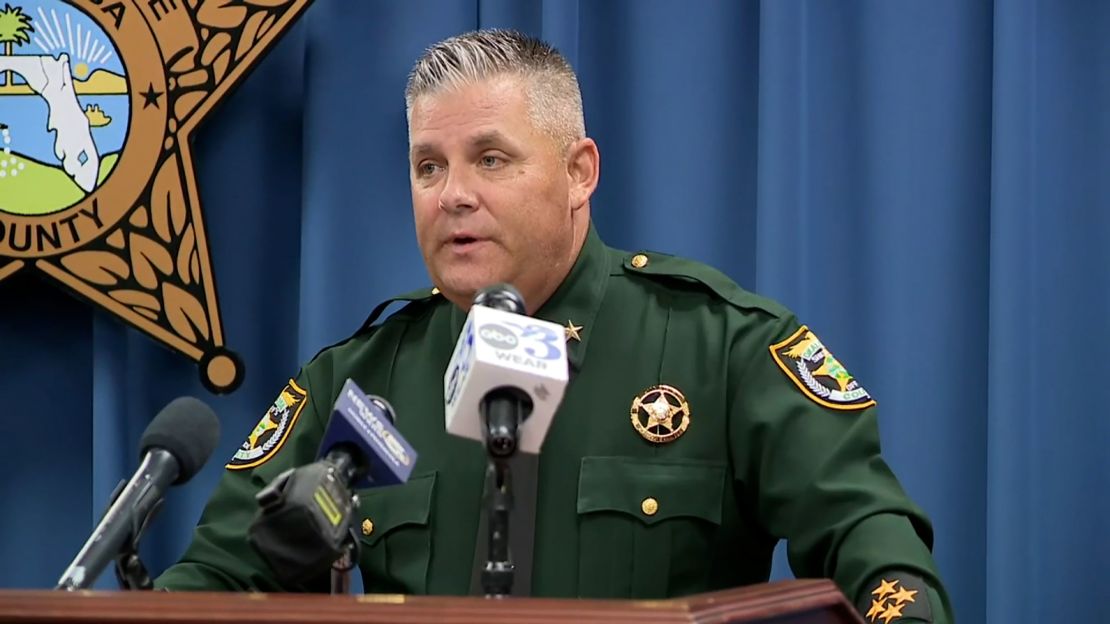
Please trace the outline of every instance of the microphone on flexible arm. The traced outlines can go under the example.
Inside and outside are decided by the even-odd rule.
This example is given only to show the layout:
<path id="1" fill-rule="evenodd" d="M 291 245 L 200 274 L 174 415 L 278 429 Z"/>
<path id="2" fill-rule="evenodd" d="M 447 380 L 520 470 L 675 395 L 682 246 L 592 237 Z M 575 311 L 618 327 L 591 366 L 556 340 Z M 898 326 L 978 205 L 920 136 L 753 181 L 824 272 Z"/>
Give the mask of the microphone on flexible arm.
<path id="1" fill-rule="evenodd" d="M 191 397 L 181 397 L 171 402 L 157 414 L 144 432 L 140 441 L 141 464 L 130 480 L 118 487 L 112 503 L 91 535 L 59 580 L 55 589 L 72 591 L 88 588 L 99 576 L 105 567 L 115 560 L 120 581 L 125 588 L 151 589 L 152 584 L 137 555 L 137 545 L 147 525 L 160 506 L 167 487 L 186 483 L 200 470 L 215 448 L 219 439 L 219 422 L 213 411 L 199 400 Z"/>
<path id="2" fill-rule="evenodd" d="M 512 593 L 516 565 L 510 553 L 509 516 L 514 510 L 514 498 L 518 496 L 523 505 L 516 506 L 525 531 L 513 533 L 513 554 L 520 565 L 522 593 L 530 592 L 532 536 L 534 528 L 536 458 L 557 409 L 562 400 L 569 377 L 563 328 L 558 324 L 526 316 L 523 296 L 510 284 L 498 284 L 478 291 L 444 376 L 446 430 L 451 434 L 482 441 L 489 457 L 487 473 L 487 537 L 488 557 L 480 578 L 481 590 L 488 596 L 499 597 Z M 515 495 L 512 478 L 513 465 L 525 477 L 518 482 Z"/>
<path id="3" fill-rule="evenodd" d="M 352 515 L 359 502 L 352 490 L 403 483 L 408 480 L 418 455 L 393 426 L 394 411 L 387 401 L 374 395 L 366 395 L 352 380 L 347 379 L 335 403 L 315 463 L 285 470 L 255 496 L 260 508 L 248 531 L 248 541 L 284 585 L 296 586 L 318 577 L 330 569 L 341 574 L 332 576 L 332 593 L 347 593 L 347 573 L 357 560 L 358 538 L 353 534 Z"/>

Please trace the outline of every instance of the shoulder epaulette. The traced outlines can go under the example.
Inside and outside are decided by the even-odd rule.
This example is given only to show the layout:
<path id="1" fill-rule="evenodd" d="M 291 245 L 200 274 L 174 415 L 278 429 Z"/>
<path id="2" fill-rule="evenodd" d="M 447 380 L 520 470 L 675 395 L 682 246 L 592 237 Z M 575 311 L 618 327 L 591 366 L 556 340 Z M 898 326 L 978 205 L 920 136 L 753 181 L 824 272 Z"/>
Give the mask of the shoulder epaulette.
<path id="1" fill-rule="evenodd" d="M 386 299 L 377 305 L 355 333 L 335 343 L 326 346 L 319 350 L 309 361 L 310 363 L 324 353 L 334 348 L 339 347 L 359 337 L 363 336 L 377 328 L 374 324 L 391 303 L 406 302 L 410 304 L 434 300 L 439 294 L 438 288 L 424 288 Z M 400 317 L 404 315 L 413 313 L 409 306 L 404 307 L 388 318 Z"/>
<path id="2" fill-rule="evenodd" d="M 408 303 L 427 301 L 432 299 L 439 295 L 439 288 L 423 288 L 387 299 L 378 304 L 363 323 L 358 333 L 362 333 L 369 330 L 387 308 L 392 304 L 398 302 L 410 302 Z M 410 309 L 408 305 L 390 317 L 403 314 Z"/>
<path id="3" fill-rule="evenodd" d="M 639 252 L 626 254 L 622 263 L 625 270 L 631 273 L 649 276 L 656 276 L 677 279 L 698 284 L 735 307 L 747 310 L 756 309 L 781 318 L 791 315 L 784 306 L 772 300 L 745 290 L 722 272 L 705 264 L 691 260 L 657 252 L 641 251 Z"/>

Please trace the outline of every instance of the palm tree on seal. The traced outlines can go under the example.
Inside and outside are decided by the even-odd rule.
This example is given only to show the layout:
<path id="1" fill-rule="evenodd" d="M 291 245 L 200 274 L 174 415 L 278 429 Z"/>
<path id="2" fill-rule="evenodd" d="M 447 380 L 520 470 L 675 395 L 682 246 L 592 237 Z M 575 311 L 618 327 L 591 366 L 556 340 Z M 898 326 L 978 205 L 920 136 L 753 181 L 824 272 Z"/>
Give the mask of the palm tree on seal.
<path id="1" fill-rule="evenodd" d="M 23 13 L 22 7 L 13 7 L 5 2 L 5 6 L 0 12 L 0 41 L 4 46 L 3 56 L 12 56 L 15 46 L 30 42 L 29 33 L 34 32 L 30 16 Z M 4 86 L 11 86 L 15 74 L 9 70 L 3 73 L 5 77 Z"/>

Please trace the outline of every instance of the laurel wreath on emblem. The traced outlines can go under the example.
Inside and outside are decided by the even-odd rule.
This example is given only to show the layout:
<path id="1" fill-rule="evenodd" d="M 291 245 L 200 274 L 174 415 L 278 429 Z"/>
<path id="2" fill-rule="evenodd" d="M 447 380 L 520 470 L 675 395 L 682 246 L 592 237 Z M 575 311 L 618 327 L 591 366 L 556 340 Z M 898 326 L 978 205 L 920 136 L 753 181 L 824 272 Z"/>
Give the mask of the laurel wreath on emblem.
<path id="1" fill-rule="evenodd" d="M 289 408 L 287 407 L 282 412 L 276 428 L 271 436 L 264 442 L 260 448 L 263 454 L 271 450 L 276 443 L 280 440 L 285 430 L 288 426 L 289 420 Z M 239 447 L 244 451 L 251 451 L 249 439 Z"/>
<path id="2" fill-rule="evenodd" d="M 271 438 L 261 445 L 264 452 L 273 449 L 274 445 L 280 441 L 282 435 L 289 426 L 289 407 L 285 407 L 281 414 L 281 419 L 278 423 L 278 429 L 274 429 L 274 434 L 269 437 Z"/>
<path id="3" fill-rule="evenodd" d="M 823 398 L 829 398 L 831 395 L 831 390 L 816 380 L 805 365 L 806 360 L 802 359 L 797 359 L 795 365 L 800 377 L 810 390 Z"/>
<path id="4" fill-rule="evenodd" d="M 267 452 L 272 449 L 275 444 L 280 441 L 285 430 L 288 426 L 290 420 L 289 407 L 286 407 L 282 412 L 281 418 L 274 433 L 263 445 L 263 451 Z"/>

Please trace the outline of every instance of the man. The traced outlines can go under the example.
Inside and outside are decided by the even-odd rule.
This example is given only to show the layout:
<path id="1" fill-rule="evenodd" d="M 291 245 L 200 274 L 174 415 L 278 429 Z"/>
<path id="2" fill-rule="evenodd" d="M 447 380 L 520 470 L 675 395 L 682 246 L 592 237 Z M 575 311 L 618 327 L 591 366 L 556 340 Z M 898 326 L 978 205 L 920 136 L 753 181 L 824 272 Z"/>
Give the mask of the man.
<path id="1" fill-rule="evenodd" d="M 874 401 L 810 331 L 779 305 L 744 291 L 722 274 L 701 264 L 653 253 L 626 253 L 605 247 L 590 223 L 590 199 L 599 178 L 599 148 L 585 135 L 578 81 L 562 56 L 544 43 L 507 31 L 481 31 L 433 45 L 416 64 L 406 92 L 410 137 L 410 173 L 416 233 L 434 288 L 397 298 L 409 302 L 400 312 L 375 325 L 381 306 L 355 336 L 320 353 L 302 369 L 232 460 L 184 558 L 158 580 L 169 589 L 325 590 L 327 578 L 298 588 L 281 587 L 244 538 L 256 509 L 253 495 L 285 469 L 313 461 L 333 402 L 346 378 L 392 402 L 400 431 L 421 454 L 410 481 L 402 486 L 361 491 L 362 573 L 367 591 L 464 595 L 471 587 L 486 461 L 481 444 L 447 435 L 443 427 L 442 377 L 476 290 L 505 281 L 520 289 L 530 314 L 565 325 L 571 380 L 539 459 L 531 588 L 534 596 L 668 597 L 766 581 L 776 540 L 788 539 L 790 562 L 797 576 L 833 578 L 869 621 L 950 621 L 950 608 L 929 550 L 931 525 L 906 496 L 880 456 Z"/>

